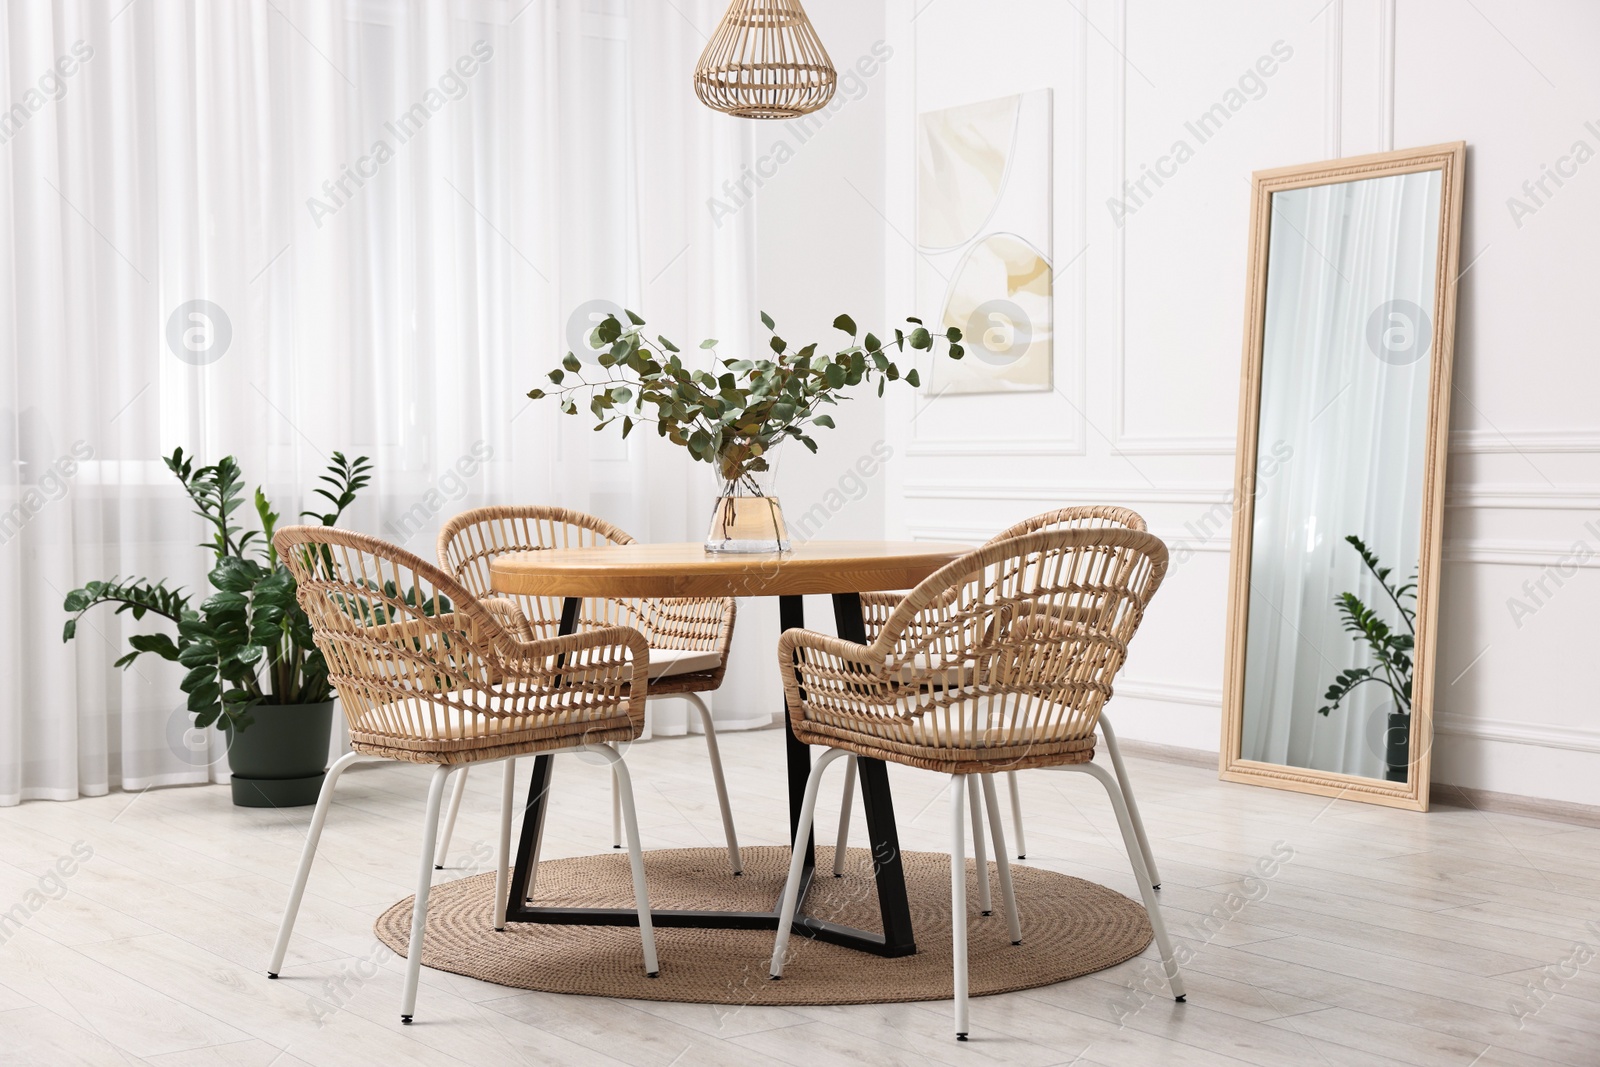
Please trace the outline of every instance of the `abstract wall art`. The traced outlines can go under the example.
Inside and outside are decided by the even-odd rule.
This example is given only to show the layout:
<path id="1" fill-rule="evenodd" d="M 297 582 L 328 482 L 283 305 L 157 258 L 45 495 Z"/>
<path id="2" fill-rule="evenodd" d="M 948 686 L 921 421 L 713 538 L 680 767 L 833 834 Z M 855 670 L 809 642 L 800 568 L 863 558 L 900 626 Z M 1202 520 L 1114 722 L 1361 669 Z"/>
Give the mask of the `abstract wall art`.
<path id="1" fill-rule="evenodd" d="M 1048 391 L 1053 385 L 1052 184 L 1052 97 L 1048 89 L 919 114 L 917 194 L 918 304 L 942 326 L 962 329 L 968 354 L 962 361 L 937 360 L 930 363 L 929 395 Z"/>

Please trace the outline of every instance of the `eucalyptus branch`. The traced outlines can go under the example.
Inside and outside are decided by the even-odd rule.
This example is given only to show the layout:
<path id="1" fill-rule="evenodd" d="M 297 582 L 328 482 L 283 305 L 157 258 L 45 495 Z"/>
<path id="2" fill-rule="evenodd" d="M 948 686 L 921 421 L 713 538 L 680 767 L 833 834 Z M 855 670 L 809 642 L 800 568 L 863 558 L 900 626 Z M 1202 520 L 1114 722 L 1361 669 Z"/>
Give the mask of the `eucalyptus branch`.
<path id="1" fill-rule="evenodd" d="M 838 404 L 850 389 L 875 380 L 881 396 L 888 381 L 904 380 L 914 388 L 920 384 L 915 367 L 903 373 L 891 355 L 931 350 L 939 340 L 946 342 L 950 358 L 962 358 L 961 332 L 951 327 L 936 337 L 917 319 L 908 319 L 909 330 L 895 329 L 893 340 L 885 344 L 870 332 L 862 336 L 849 316 L 839 315 L 833 326 L 850 336 L 850 344 L 832 353 L 820 353 L 815 343 L 794 350 L 777 334 L 772 317 L 762 314 L 772 358 L 719 358 L 715 338 L 701 342 L 700 349 L 711 354 L 711 367 L 690 367 L 678 346 L 662 335 L 652 339 L 643 333 L 644 319 L 627 311 L 627 323 L 609 315 L 588 336 L 605 376 L 591 380 L 578 356 L 570 352 L 547 377 L 554 390 L 533 389 L 531 399 L 555 398 L 562 413 L 577 414 L 580 397 L 585 397 L 597 431 L 620 419 L 624 438 L 641 422 L 655 425 L 658 435 L 686 448 L 695 460 L 715 464 L 725 482 L 756 488 L 752 475 L 770 468 L 769 452 L 785 439 L 793 438 L 815 453 L 817 445 L 811 434 L 817 428 L 836 428 L 832 417 L 821 408 Z"/>

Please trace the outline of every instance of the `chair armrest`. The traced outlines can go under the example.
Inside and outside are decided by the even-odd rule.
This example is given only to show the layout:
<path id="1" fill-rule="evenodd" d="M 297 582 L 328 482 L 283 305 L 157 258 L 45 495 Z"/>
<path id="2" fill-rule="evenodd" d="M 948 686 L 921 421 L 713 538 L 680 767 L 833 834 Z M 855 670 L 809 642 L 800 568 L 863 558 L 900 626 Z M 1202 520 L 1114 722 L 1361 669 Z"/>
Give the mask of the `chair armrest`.
<path id="1" fill-rule="evenodd" d="M 650 648 L 643 634 L 633 628 L 614 626 L 534 641 L 523 640 L 505 632 L 495 642 L 495 656 L 499 670 L 496 688 L 499 697 L 533 698 L 543 711 L 560 711 L 576 719 L 586 718 L 585 709 L 602 709 L 626 700 L 628 716 L 637 732 L 644 730 Z M 527 714 L 530 709 L 504 710 L 501 714 Z"/>
<path id="2" fill-rule="evenodd" d="M 898 687 L 886 668 L 884 653 L 874 645 L 861 645 L 811 630 L 791 629 L 783 632 L 777 649 L 788 714 L 796 728 L 809 720 L 868 715 L 886 717 L 895 715 L 894 695 Z"/>
<path id="3" fill-rule="evenodd" d="M 483 597 L 479 602 L 507 631 L 522 641 L 531 642 L 535 640 L 535 635 L 528 619 L 516 602 L 506 597 Z"/>

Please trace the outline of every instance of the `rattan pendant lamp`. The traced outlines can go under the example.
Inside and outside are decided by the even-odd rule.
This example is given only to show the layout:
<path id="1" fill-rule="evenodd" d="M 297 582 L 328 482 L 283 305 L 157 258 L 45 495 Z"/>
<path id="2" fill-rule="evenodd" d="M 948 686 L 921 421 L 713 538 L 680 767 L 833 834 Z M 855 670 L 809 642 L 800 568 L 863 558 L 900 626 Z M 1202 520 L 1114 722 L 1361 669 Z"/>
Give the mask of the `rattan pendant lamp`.
<path id="1" fill-rule="evenodd" d="M 761 119 L 787 119 L 811 113 L 826 105 L 835 93 L 837 78 L 831 59 L 798 0 L 733 0 L 698 61 L 694 77 L 695 93 L 707 107 L 738 117 Z"/>

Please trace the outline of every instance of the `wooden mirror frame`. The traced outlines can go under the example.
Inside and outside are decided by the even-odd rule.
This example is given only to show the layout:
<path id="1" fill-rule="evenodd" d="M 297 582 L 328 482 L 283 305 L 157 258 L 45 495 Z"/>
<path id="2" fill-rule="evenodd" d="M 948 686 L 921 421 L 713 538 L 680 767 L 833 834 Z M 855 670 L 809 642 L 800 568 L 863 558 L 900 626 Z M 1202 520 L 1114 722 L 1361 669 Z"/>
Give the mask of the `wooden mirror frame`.
<path id="1" fill-rule="evenodd" d="M 1225 780 L 1423 811 L 1429 807 L 1437 614 L 1463 186 L 1466 145 L 1458 142 L 1255 172 L 1252 179 L 1243 351 L 1230 567 L 1227 645 L 1224 673 L 1220 777 Z M 1261 386 L 1272 195 L 1286 190 L 1432 170 L 1441 171 L 1439 248 L 1432 315 L 1435 326 L 1431 354 L 1417 598 L 1409 772 L 1405 783 L 1241 759 L 1244 687 Z"/>

